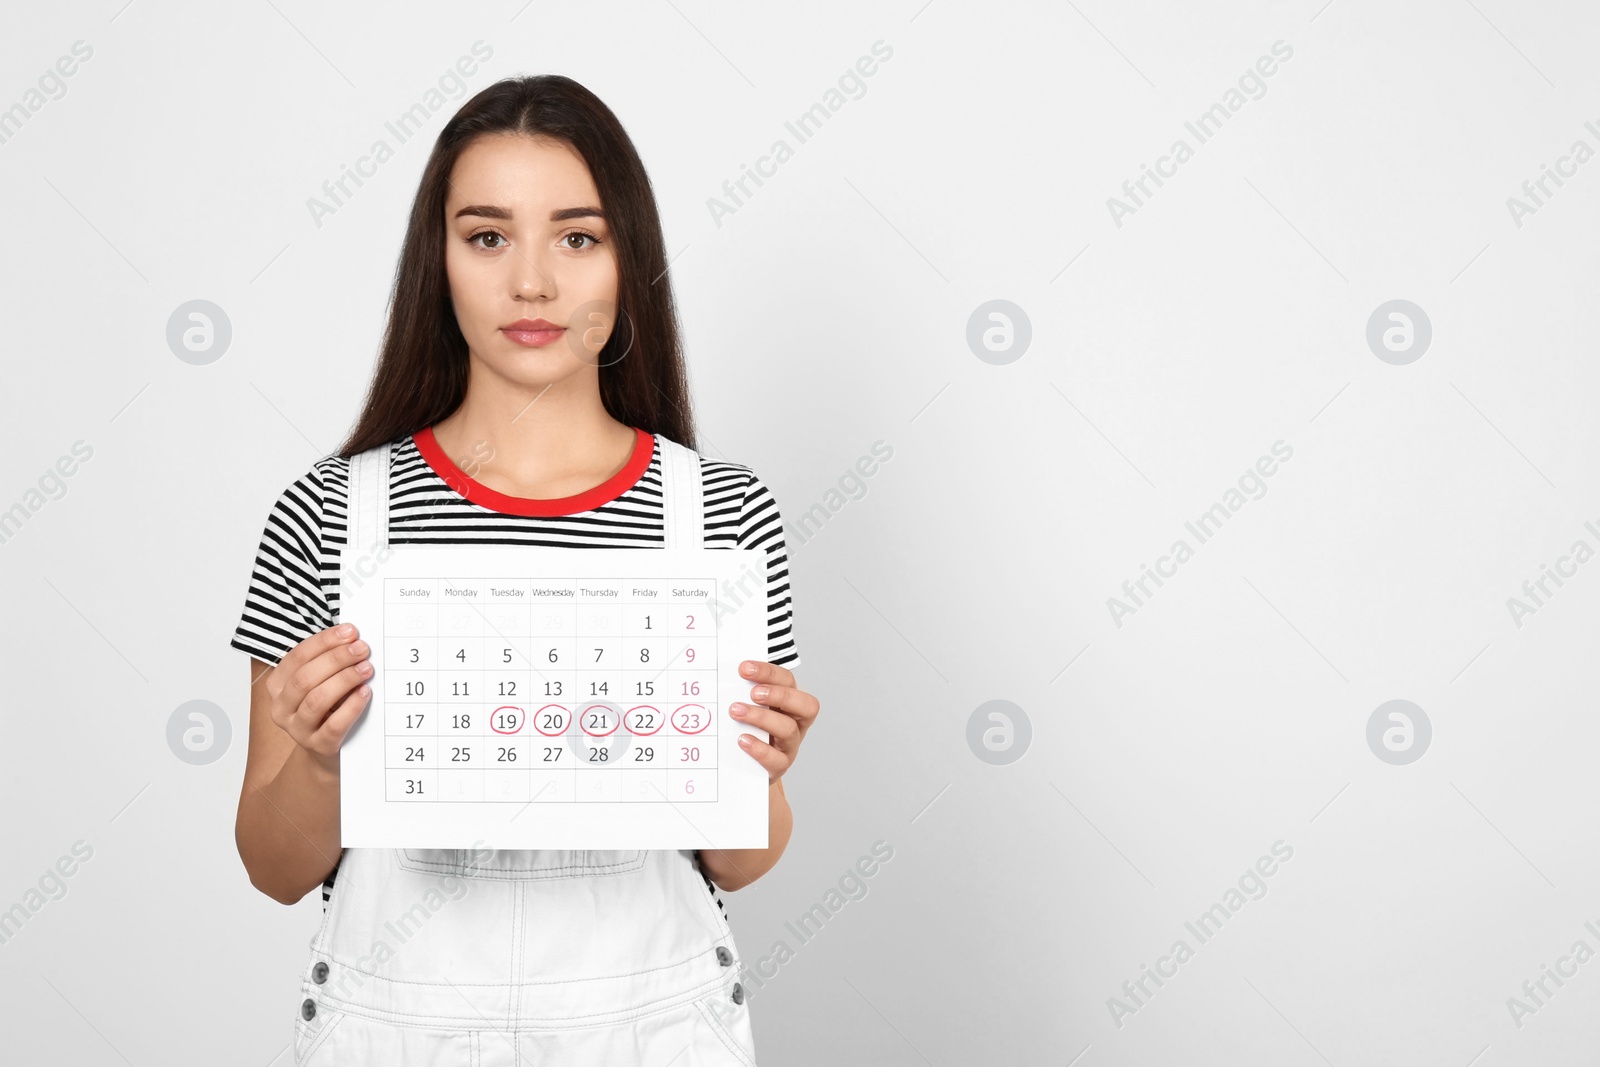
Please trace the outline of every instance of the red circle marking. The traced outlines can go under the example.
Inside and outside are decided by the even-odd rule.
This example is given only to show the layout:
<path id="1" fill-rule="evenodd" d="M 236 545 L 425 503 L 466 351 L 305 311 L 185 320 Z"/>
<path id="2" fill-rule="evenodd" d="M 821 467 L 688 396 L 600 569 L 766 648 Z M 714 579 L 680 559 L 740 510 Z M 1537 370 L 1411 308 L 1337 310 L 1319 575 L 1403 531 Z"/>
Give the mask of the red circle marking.
<path id="1" fill-rule="evenodd" d="M 673 726 L 682 734 L 698 734 L 704 731 L 710 724 L 710 717 L 708 713 L 704 715 L 705 723 L 697 730 L 687 730 L 677 724 L 677 716 L 688 709 L 698 709 L 702 712 L 707 712 L 702 704 L 688 704 L 679 706 L 673 714 Z"/>
<path id="2" fill-rule="evenodd" d="M 491 729 L 498 734 L 506 735 L 519 733 L 526 720 L 526 715 L 519 706 L 504 705 L 496 708 L 491 714 Z M 508 710 L 518 713 L 521 717 L 516 728 L 511 730 L 501 730 L 494 725 L 494 714 Z"/>
<path id="3" fill-rule="evenodd" d="M 636 736 L 652 736 L 658 732 L 666 722 L 666 716 L 656 707 L 649 705 L 640 705 L 629 709 L 624 715 L 623 722 L 627 725 L 628 719 L 635 711 L 647 710 L 655 712 L 661 717 L 657 727 L 653 730 L 642 732 L 636 729 L 632 725 L 628 725 L 629 732 Z"/>
<path id="4" fill-rule="evenodd" d="M 582 713 L 580 713 L 580 726 L 586 735 L 592 737 L 602 737 L 609 736 L 615 732 L 621 724 L 621 716 L 619 716 L 618 722 L 609 730 L 602 733 L 595 733 L 589 730 L 582 722 Z M 598 703 L 583 709 L 584 713 L 597 707 L 608 710 L 614 710 L 612 706 L 608 704 Z"/>
<path id="5" fill-rule="evenodd" d="M 565 715 L 570 715 L 570 711 L 565 706 L 557 704 L 551 704 L 541 707 L 535 714 L 535 729 L 543 735 L 549 737 L 561 737 L 566 731 L 565 725 L 559 730 L 553 733 L 545 731 L 539 725 L 537 719 L 538 715 L 553 708 Z"/>

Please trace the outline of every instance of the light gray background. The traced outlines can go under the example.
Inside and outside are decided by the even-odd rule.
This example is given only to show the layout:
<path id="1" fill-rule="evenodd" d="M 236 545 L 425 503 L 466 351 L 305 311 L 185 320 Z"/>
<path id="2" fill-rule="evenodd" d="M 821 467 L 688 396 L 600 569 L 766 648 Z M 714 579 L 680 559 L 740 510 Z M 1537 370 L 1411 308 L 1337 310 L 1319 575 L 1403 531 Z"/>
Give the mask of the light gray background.
<path id="1" fill-rule="evenodd" d="M 284 909 L 250 888 L 231 836 L 245 750 L 247 658 L 228 647 L 267 507 L 286 483 L 342 440 L 370 377 L 405 213 L 434 134 L 466 96 L 509 74 L 561 71 L 587 84 L 615 109 L 646 159 L 665 221 L 706 453 L 752 465 L 789 519 L 802 682 L 824 709 L 787 784 L 797 830 L 779 867 L 727 902 L 742 953 L 752 965 L 783 939 L 795 952 L 751 999 L 762 1064 L 1565 1064 L 1588 1062 L 1600 1031 L 1600 960 L 1591 960 L 1518 1026 L 1506 1001 L 1599 925 L 1594 641 L 1600 565 L 1592 560 L 1518 627 L 1506 602 L 1600 522 L 1595 453 L 1598 160 L 1587 163 L 1518 227 L 1506 202 L 1600 123 L 1594 7 L 1506 0 L 809 4 L 785 10 L 709 3 L 389 5 L 112 3 L 28 8 L 0 37 L 8 108 L 81 39 L 94 53 L 0 150 L 5 203 L 6 447 L 0 454 L 0 509 L 12 507 L 78 439 L 94 453 L 0 550 L 6 680 L 0 909 L 12 906 L 80 839 L 94 854 L 0 951 L 0 1007 L 9 1059 L 80 1064 L 284 1064 L 318 898 Z M 306 204 L 481 39 L 494 55 L 344 207 L 315 226 Z M 1106 605 L 1280 439 L 1294 456 L 1121 627 Z M 746 204 L 717 225 L 707 204 L 880 39 L 894 54 Z M 1368 717 L 1391 698 L 1422 706 L 1434 731 L 1422 759 L 1392 766 L 1367 747 Z M 167 347 L 167 317 L 196 298 L 223 308 L 234 335 L 220 360 L 190 366 Z M 181 763 L 165 741 L 173 709 L 199 698 L 222 708 L 234 738 L 216 763 Z M 1421 359 L 1397 367 L 1367 347 L 1368 316 L 1397 298 L 1422 307 L 1434 335 Z M 1018 762 L 983 763 L 965 740 L 974 708 L 1002 698 L 1024 709 L 1033 739 Z M 1021 307 L 1033 339 L 1019 359 L 996 366 L 968 347 L 968 319 L 991 299 Z M 1185 930 L 1281 839 L 1294 854 L 1207 944 Z M 1185 130 L 1281 39 L 1294 53 L 1206 144 Z M 895 852 L 810 942 L 787 931 L 882 840 Z M 1119 227 L 1106 203 L 1181 136 L 1195 155 Z M 1118 1027 L 1107 1002 L 1182 937 L 1195 955 Z M 894 454 L 852 490 L 848 474 L 879 440 Z M 802 543 L 793 524 L 819 504 L 827 522 Z"/>

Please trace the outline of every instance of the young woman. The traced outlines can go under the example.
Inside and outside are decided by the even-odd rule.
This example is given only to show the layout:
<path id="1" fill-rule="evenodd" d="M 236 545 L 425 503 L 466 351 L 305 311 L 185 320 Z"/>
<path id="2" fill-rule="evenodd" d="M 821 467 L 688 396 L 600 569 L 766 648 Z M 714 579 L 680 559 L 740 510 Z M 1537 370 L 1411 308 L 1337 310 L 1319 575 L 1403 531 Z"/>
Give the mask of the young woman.
<path id="1" fill-rule="evenodd" d="M 743 663 L 750 699 L 713 711 L 769 732 L 770 743 L 742 734 L 741 747 L 769 773 L 770 840 L 767 849 L 627 851 L 340 849 L 339 747 L 370 699 L 371 651 L 351 625 L 336 625 L 340 584 L 359 561 L 343 559 L 351 456 L 386 445 L 390 466 L 389 541 L 587 547 L 661 546 L 665 527 L 661 437 L 694 448 L 692 421 L 658 214 L 642 163 L 616 118 L 599 99 L 569 78 L 546 76 L 501 81 L 473 97 L 439 134 L 411 211 L 377 372 L 350 440 L 287 487 L 270 511 L 233 646 L 251 655 L 251 729 L 235 839 L 253 884 L 277 901 L 293 904 L 321 883 L 325 914 L 304 973 L 296 1020 L 297 1065 L 754 1064 L 754 1042 L 735 947 L 717 890 L 738 890 L 773 868 L 791 836 L 791 813 L 781 784 L 818 712 L 818 700 L 797 687 L 784 527 L 771 494 L 748 466 L 700 457 L 706 546 L 764 548 L 768 660 Z"/>

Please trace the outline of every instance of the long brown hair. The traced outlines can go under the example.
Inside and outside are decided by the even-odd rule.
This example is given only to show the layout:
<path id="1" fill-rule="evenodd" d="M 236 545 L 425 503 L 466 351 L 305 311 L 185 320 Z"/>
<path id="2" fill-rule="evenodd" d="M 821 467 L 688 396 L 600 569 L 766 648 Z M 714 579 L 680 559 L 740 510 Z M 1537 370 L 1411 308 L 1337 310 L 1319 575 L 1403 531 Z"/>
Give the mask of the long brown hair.
<path id="1" fill-rule="evenodd" d="M 601 199 L 618 261 L 618 311 L 611 335 L 598 356 L 600 393 L 605 409 L 615 419 L 695 448 L 692 414 L 660 220 L 648 176 L 634 146 L 611 109 L 580 83 L 559 74 L 502 79 L 470 98 L 439 133 L 414 200 L 396 272 L 380 356 L 360 416 L 338 455 L 345 457 L 410 435 L 452 414 L 465 399 L 468 381 L 468 347 L 455 316 L 445 264 L 444 208 L 449 176 L 461 152 L 477 136 L 508 133 L 557 138 L 570 144 L 585 161 Z"/>

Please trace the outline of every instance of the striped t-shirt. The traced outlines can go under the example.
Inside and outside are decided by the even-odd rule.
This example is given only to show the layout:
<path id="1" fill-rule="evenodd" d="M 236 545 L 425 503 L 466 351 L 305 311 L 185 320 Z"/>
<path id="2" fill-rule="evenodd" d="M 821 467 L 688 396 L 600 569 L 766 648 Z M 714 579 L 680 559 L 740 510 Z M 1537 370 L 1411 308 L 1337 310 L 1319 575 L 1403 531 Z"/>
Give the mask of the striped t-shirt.
<path id="1" fill-rule="evenodd" d="M 597 487 L 571 497 L 543 500 L 506 496 L 474 480 L 445 454 L 428 428 L 400 441 L 393 454 L 390 478 L 389 543 L 516 545 L 567 547 L 659 547 L 665 542 L 660 450 L 653 435 L 637 429 L 634 454 L 620 472 Z M 346 536 L 349 460 L 333 454 L 320 459 L 285 489 L 269 511 L 232 647 L 275 666 L 296 644 L 333 625 L 338 606 L 339 567 Z M 721 544 L 766 549 L 768 662 L 792 668 L 800 662 L 792 630 L 789 568 L 782 521 L 774 497 L 749 467 L 700 456 L 706 546 Z M 323 904 L 327 909 L 338 866 L 323 883 Z M 720 910 L 727 911 L 712 881 L 701 874 Z"/>

